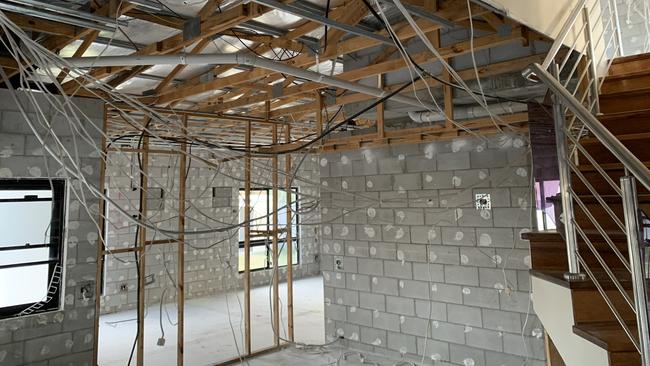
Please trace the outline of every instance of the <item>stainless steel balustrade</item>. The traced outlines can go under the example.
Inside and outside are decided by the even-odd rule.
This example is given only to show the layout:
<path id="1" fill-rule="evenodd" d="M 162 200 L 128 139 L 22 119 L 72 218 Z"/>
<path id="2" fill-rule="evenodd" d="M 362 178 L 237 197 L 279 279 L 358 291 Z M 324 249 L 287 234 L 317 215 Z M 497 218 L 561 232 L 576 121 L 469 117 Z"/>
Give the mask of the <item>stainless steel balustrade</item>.
<path id="1" fill-rule="evenodd" d="M 523 73 L 526 78 L 545 83 L 552 94 L 563 213 L 564 235 L 567 246 L 569 272 L 565 276 L 571 280 L 580 280 L 588 276 L 592 281 L 617 320 L 640 354 L 643 366 L 650 366 L 650 335 L 649 330 L 646 280 L 650 266 L 642 254 L 642 226 L 635 183 L 638 182 L 650 191 L 650 170 L 619 141 L 596 117 L 600 113 L 599 92 L 614 57 L 624 55 L 616 0 L 579 0 L 566 21 L 542 64 L 533 64 Z M 610 151 L 626 171 L 618 185 L 581 143 L 581 139 L 587 137 L 595 139 Z M 591 165 L 612 190 L 615 197 L 620 197 L 623 206 L 624 218 L 618 217 L 606 200 L 580 170 L 577 161 L 580 155 L 581 165 Z M 572 173 L 587 189 L 599 210 L 615 224 L 611 227 L 605 226 L 587 205 L 582 197 L 575 193 L 571 181 Z M 600 236 L 622 264 L 619 271 L 614 271 L 594 244 L 593 235 Z M 625 310 L 619 307 L 627 307 L 635 313 L 638 332 L 634 332 L 622 315 Z M 627 258 L 616 245 L 615 234 L 627 239 L 628 254 Z M 584 227 L 576 220 L 574 210 L 576 204 L 584 214 Z M 632 280 L 633 296 L 627 293 L 622 282 L 626 277 Z M 610 281 L 619 293 L 612 293 L 605 290 L 602 280 Z M 588 253 L 596 259 L 597 264 L 589 265 L 583 256 Z M 578 237 L 586 248 L 580 253 L 578 246 Z M 603 65 L 606 72 L 599 76 L 599 68 Z M 613 296 L 620 296 L 624 301 L 614 301 Z M 569 35 L 574 36 L 573 40 L 567 42 Z M 598 278 L 597 273 L 605 273 Z"/>

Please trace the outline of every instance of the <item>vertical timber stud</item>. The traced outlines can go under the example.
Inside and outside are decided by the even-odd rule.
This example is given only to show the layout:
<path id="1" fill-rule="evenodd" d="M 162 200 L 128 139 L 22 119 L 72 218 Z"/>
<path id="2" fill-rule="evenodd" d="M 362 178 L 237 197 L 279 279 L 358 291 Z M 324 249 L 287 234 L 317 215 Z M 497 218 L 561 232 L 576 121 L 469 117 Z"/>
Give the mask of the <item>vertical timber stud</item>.
<path id="1" fill-rule="evenodd" d="M 385 136 L 384 114 L 385 110 L 385 102 L 381 102 L 383 103 L 378 104 L 376 108 L 377 108 L 377 116 L 376 121 L 377 131 L 377 135 L 379 139 L 383 139 Z M 383 74 L 377 74 L 377 87 L 383 90 L 384 86 L 384 79 Z"/>
<path id="2" fill-rule="evenodd" d="M 98 356 L 99 326 L 101 306 L 101 299 L 103 278 L 104 258 L 105 241 L 106 205 L 105 198 L 100 197 L 98 213 L 99 213 L 98 222 L 99 229 L 97 247 L 95 294 L 94 332 L 93 335 L 93 365 L 98 365 Z M 106 140 L 107 122 L 107 108 L 104 104 L 102 129 L 103 133 L 100 142 L 101 145 L 99 186 L 99 190 L 105 194 L 106 167 L 107 155 L 107 144 Z"/>
<path id="3" fill-rule="evenodd" d="M 288 152 L 285 156 L 285 181 L 287 212 L 286 219 L 286 232 L 287 264 L 287 317 L 288 335 L 289 341 L 294 341 L 294 329 L 293 306 L 293 259 L 292 216 L 292 189 L 291 185 L 292 181 L 292 160 L 291 156 Z M 291 129 L 290 125 L 285 125 L 285 143 L 290 143 L 291 139 Z"/>
<path id="4" fill-rule="evenodd" d="M 279 167 L 278 158 L 278 154 L 272 156 L 272 204 L 273 210 L 272 221 L 273 225 L 272 248 L 272 256 L 273 272 L 272 283 L 273 289 L 272 300 L 273 304 L 272 309 L 272 324 L 274 335 L 274 342 L 275 346 L 279 346 L 280 329 L 279 328 L 280 321 L 279 296 L 279 265 L 278 261 L 279 257 L 278 244 L 278 193 L 279 184 L 278 179 L 278 171 Z M 278 124 L 272 124 L 272 144 L 275 145 L 278 143 Z M 265 105 L 266 117 L 268 121 L 270 113 L 270 101 L 266 101 Z"/>
<path id="5" fill-rule="evenodd" d="M 323 97 L 319 89 L 316 96 L 317 98 L 317 109 L 318 111 L 316 115 L 316 134 L 317 136 L 322 132 L 323 128 L 323 108 L 324 104 Z"/>
<path id="6" fill-rule="evenodd" d="M 244 299 L 244 313 L 245 333 L 244 335 L 245 351 L 246 356 L 251 354 L 251 296 L 250 259 L 250 213 L 251 177 L 251 136 L 252 130 L 251 121 L 248 121 L 246 127 L 245 144 L 246 148 L 245 165 L 245 182 L 244 229 Z"/>
<path id="7" fill-rule="evenodd" d="M 138 347 L 137 358 L 137 366 L 144 366 L 144 338 L 145 294 L 145 279 L 146 273 L 145 269 L 146 253 L 146 230 L 142 225 L 139 230 L 139 245 L 137 254 L 138 260 L 138 305 L 137 309 L 138 313 L 138 320 L 137 343 Z M 142 147 L 143 151 L 141 155 L 141 170 L 140 174 L 141 178 L 140 195 L 140 207 L 139 216 L 141 222 L 145 222 L 147 214 L 148 180 L 149 148 L 149 137 L 147 132 L 143 130 L 144 137 Z"/>
<path id="8" fill-rule="evenodd" d="M 185 269 L 184 256 L 184 251 L 185 241 L 184 234 L 185 228 L 186 194 L 187 166 L 187 145 L 186 141 L 188 124 L 188 116 L 184 113 L 183 118 L 184 138 L 181 144 L 181 153 L 179 167 L 178 229 L 179 233 L 178 237 L 177 260 L 177 312 L 177 365 L 182 366 L 184 362 L 184 274 Z"/>

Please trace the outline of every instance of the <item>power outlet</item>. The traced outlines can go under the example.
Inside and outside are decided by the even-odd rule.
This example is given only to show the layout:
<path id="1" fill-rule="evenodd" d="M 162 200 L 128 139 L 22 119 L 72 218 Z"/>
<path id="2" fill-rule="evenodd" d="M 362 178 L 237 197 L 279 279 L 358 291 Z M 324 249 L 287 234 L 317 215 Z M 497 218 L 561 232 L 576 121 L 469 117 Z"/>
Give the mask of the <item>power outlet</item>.
<path id="1" fill-rule="evenodd" d="M 95 289 L 94 282 L 92 281 L 84 281 L 86 282 L 81 282 L 78 284 L 77 291 L 77 298 L 80 300 L 89 300 L 93 298 L 95 293 Z"/>
<path id="2" fill-rule="evenodd" d="M 335 270 L 340 271 L 344 270 L 343 262 L 343 258 L 341 257 L 335 257 L 334 262 L 335 266 Z"/>
<path id="3" fill-rule="evenodd" d="M 475 196 L 475 208 L 478 210 L 490 210 L 491 208 L 491 195 L 488 193 L 476 193 Z"/>

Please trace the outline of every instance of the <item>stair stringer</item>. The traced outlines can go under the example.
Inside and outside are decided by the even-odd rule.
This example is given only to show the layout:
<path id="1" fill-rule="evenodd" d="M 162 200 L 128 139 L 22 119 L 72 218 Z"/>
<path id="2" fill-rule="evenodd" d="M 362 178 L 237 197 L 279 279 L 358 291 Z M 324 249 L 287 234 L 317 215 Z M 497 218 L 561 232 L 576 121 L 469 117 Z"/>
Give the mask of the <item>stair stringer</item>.
<path id="1" fill-rule="evenodd" d="M 532 301 L 534 310 L 567 366 L 609 366 L 609 356 L 607 350 L 577 335 L 573 331 L 574 322 L 572 298 L 570 289 L 531 275 Z"/>

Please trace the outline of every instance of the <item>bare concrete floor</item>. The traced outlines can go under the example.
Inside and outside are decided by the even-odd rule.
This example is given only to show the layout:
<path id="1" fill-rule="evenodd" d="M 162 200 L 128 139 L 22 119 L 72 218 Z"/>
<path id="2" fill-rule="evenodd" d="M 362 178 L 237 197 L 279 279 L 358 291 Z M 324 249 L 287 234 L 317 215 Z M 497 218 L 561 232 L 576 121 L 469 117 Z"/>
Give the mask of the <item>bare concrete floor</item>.
<path id="1" fill-rule="evenodd" d="M 388 366 L 400 365 L 400 362 L 377 355 L 365 354 L 363 361 L 359 352 L 349 351 L 343 344 L 339 346 L 333 346 L 327 347 L 325 352 L 321 353 L 315 353 L 312 351 L 306 351 L 294 348 L 289 348 L 252 359 L 243 364 L 247 366 L 361 366 L 365 365 Z M 405 366 L 412 365 L 409 363 L 401 363 Z"/>
<path id="2" fill-rule="evenodd" d="M 243 305 L 243 294 L 240 290 L 237 296 L 233 293 L 188 300 L 185 306 L 185 365 L 204 366 L 235 358 L 242 349 L 243 327 L 240 304 Z M 323 285 L 321 276 L 294 281 L 294 312 L 296 341 L 313 344 L 324 343 Z M 160 366 L 176 364 L 176 308 L 174 304 L 164 305 L 161 313 L 159 304 L 154 304 L 147 307 L 145 319 L 145 365 Z M 135 310 L 100 316 L 99 361 L 100 366 L 127 366 L 129 357 L 136 333 Z M 273 346 L 273 333 L 270 320 L 269 287 L 260 287 L 252 290 L 251 318 L 252 322 L 252 349 L 257 350 Z M 249 361 L 251 365 L 318 365 L 327 364 L 335 355 L 323 354 L 315 355 L 294 349 L 288 349 Z M 281 336 L 285 337 L 286 323 L 286 288 L 283 283 L 280 288 L 283 316 Z M 157 341 L 162 336 L 161 323 L 164 331 L 165 346 L 158 346 Z M 282 361 L 275 358 L 287 356 Z M 136 364 L 134 355 L 132 365 Z"/>

